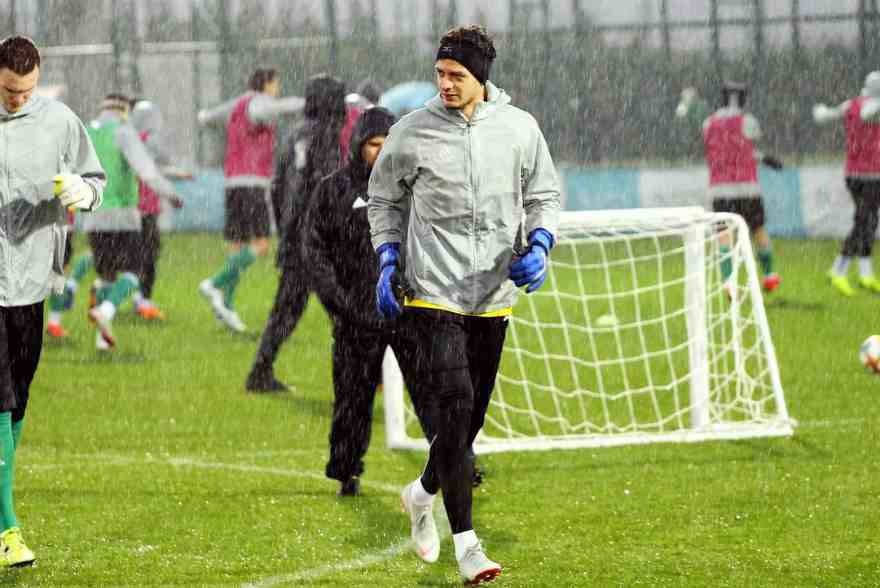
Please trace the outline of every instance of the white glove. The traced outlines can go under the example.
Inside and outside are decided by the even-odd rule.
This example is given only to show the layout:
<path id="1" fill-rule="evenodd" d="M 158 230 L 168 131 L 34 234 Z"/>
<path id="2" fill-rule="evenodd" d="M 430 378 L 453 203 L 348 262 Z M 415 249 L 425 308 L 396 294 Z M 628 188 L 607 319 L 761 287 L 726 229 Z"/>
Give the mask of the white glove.
<path id="1" fill-rule="evenodd" d="M 206 110 L 203 109 L 198 111 L 197 116 L 197 120 L 199 124 L 200 125 L 204 126 L 208 121 L 208 114 Z"/>
<path id="2" fill-rule="evenodd" d="M 826 116 L 827 110 L 827 105 L 819 103 L 813 106 L 812 113 L 814 121 L 820 122 Z"/>
<path id="3" fill-rule="evenodd" d="M 80 175 L 74 174 L 59 174 L 53 177 L 54 185 L 54 192 L 62 205 L 69 209 L 83 209 L 87 210 L 91 208 L 95 201 L 95 194 L 93 189 L 83 179 Z"/>

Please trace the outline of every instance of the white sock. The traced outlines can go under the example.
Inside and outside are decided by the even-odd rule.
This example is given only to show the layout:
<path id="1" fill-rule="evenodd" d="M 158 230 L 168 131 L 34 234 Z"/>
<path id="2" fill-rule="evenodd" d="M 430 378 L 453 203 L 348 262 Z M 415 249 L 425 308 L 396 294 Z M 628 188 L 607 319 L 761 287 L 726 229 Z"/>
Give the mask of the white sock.
<path id="1" fill-rule="evenodd" d="M 136 289 L 132 295 L 133 302 L 136 307 L 140 306 L 145 300 L 141 291 Z"/>
<path id="2" fill-rule="evenodd" d="M 436 495 L 428 493 L 424 488 L 419 477 L 411 486 L 410 491 L 411 499 L 414 504 L 424 506 L 432 503 Z"/>
<path id="3" fill-rule="evenodd" d="M 104 300 L 99 307 L 100 312 L 106 316 L 108 320 L 112 320 L 116 313 L 116 308 L 114 304 L 108 300 Z"/>
<path id="4" fill-rule="evenodd" d="M 48 315 L 48 323 L 52 324 L 56 324 L 61 325 L 61 318 L 62 314 L 58 311 L 50 311 Z"/>
<path id="5" fill-rule="evenodd" d="M 865 278 L 874 276 L 873 275 L 872 257 L 859 257 L 858 261 L 859 263 L 859 272 L 861 277 Z"/>
<path id="6" fill-rule="evenodd" d="M 832 267 L 832 271 L 835 276 L 841 277 L 845 277 L 848 271 L 851 260 L 851 257 L 847 256 L 839 255 L 835 260 Z"/>
<path id="7" fill-rule="evenodd" d="M 461 560 L 466 550 L 479 542 L 479 541 L 475 532 L 473 529 L 458 533 L 452 535 L 453 540 L 456 560 Z"/>
<path id="8" fill-rule="evenodd" d="M 66 282 L 66 288 L 73 292 L 74 293 L 76 293 L 78 286 L 77 282 L 72 278 L 68 278 Z"/>

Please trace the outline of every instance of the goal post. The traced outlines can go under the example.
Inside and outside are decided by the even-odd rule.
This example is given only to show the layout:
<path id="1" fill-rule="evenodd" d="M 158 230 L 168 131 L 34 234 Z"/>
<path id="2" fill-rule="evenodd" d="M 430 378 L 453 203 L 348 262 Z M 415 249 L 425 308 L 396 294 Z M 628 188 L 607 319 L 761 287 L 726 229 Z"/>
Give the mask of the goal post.
<path id="1" fill-rule="evenodd" d="M 783 436 L 792 435 L 795 423 L 788 415 L 748 230 L 741 216 L 689 207 L 672 208 L 563 212 L 546 284 L 534 294 L 520 296 L 511 318 L 501 362 L 486 421 L 474 447 L 478 453 Z M 428 447 L 408 399 L 397 362 L 389 348 L 383 368 L 386 442 L 393 449 L 423 449 Z M 722 277 L 722 264 L 734 271 L 726 282 Z"/>

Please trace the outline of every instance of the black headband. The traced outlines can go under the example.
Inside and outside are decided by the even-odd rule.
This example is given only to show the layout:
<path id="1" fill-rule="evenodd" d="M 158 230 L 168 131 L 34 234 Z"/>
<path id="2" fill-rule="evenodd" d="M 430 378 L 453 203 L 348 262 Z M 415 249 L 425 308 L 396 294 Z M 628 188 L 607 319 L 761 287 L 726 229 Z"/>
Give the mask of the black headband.
<path id="1" fill-rule="evenodd" d="M 441 45 L 437 52 L 436 60 L 449 59 L 456 61 L 465 67 L 481 84 L 485 84 L 488 79 L 490 68 L 492 63 L 492 59 L 486 57 L 482 50 L 475 46 L 469 43 L 463 43 L 452 45 Z"/>

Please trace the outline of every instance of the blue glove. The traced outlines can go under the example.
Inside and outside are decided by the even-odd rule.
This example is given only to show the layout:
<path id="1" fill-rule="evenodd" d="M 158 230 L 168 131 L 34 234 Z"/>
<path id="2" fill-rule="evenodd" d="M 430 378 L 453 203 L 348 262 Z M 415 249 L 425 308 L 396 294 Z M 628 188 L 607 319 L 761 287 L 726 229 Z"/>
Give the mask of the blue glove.
<path id="1" fill-rule="evenodd" d="M 541 287 L 546 278 L 548 261 L 547 257 L 554 244 L 552 235 L 546 230 L 542 228 L 536 228 L 529 236 L 529 250 L 522 256 L 514 259 L 509 266 L 509 278 L 513 280 L 517 287 L 527 286 L 526 293 L 531 293 Z"/>
<path id="2" fill-rule="evenodd" d="M 384 243 L 376 250 L 379 257 L 379 277 L 376 288 L 377 311 L 383 319 L 393 319 L 399 316 L 402 310 L 397 300 L 393 283 L 393 278 L 399 266 L 399 243 Z"/>

